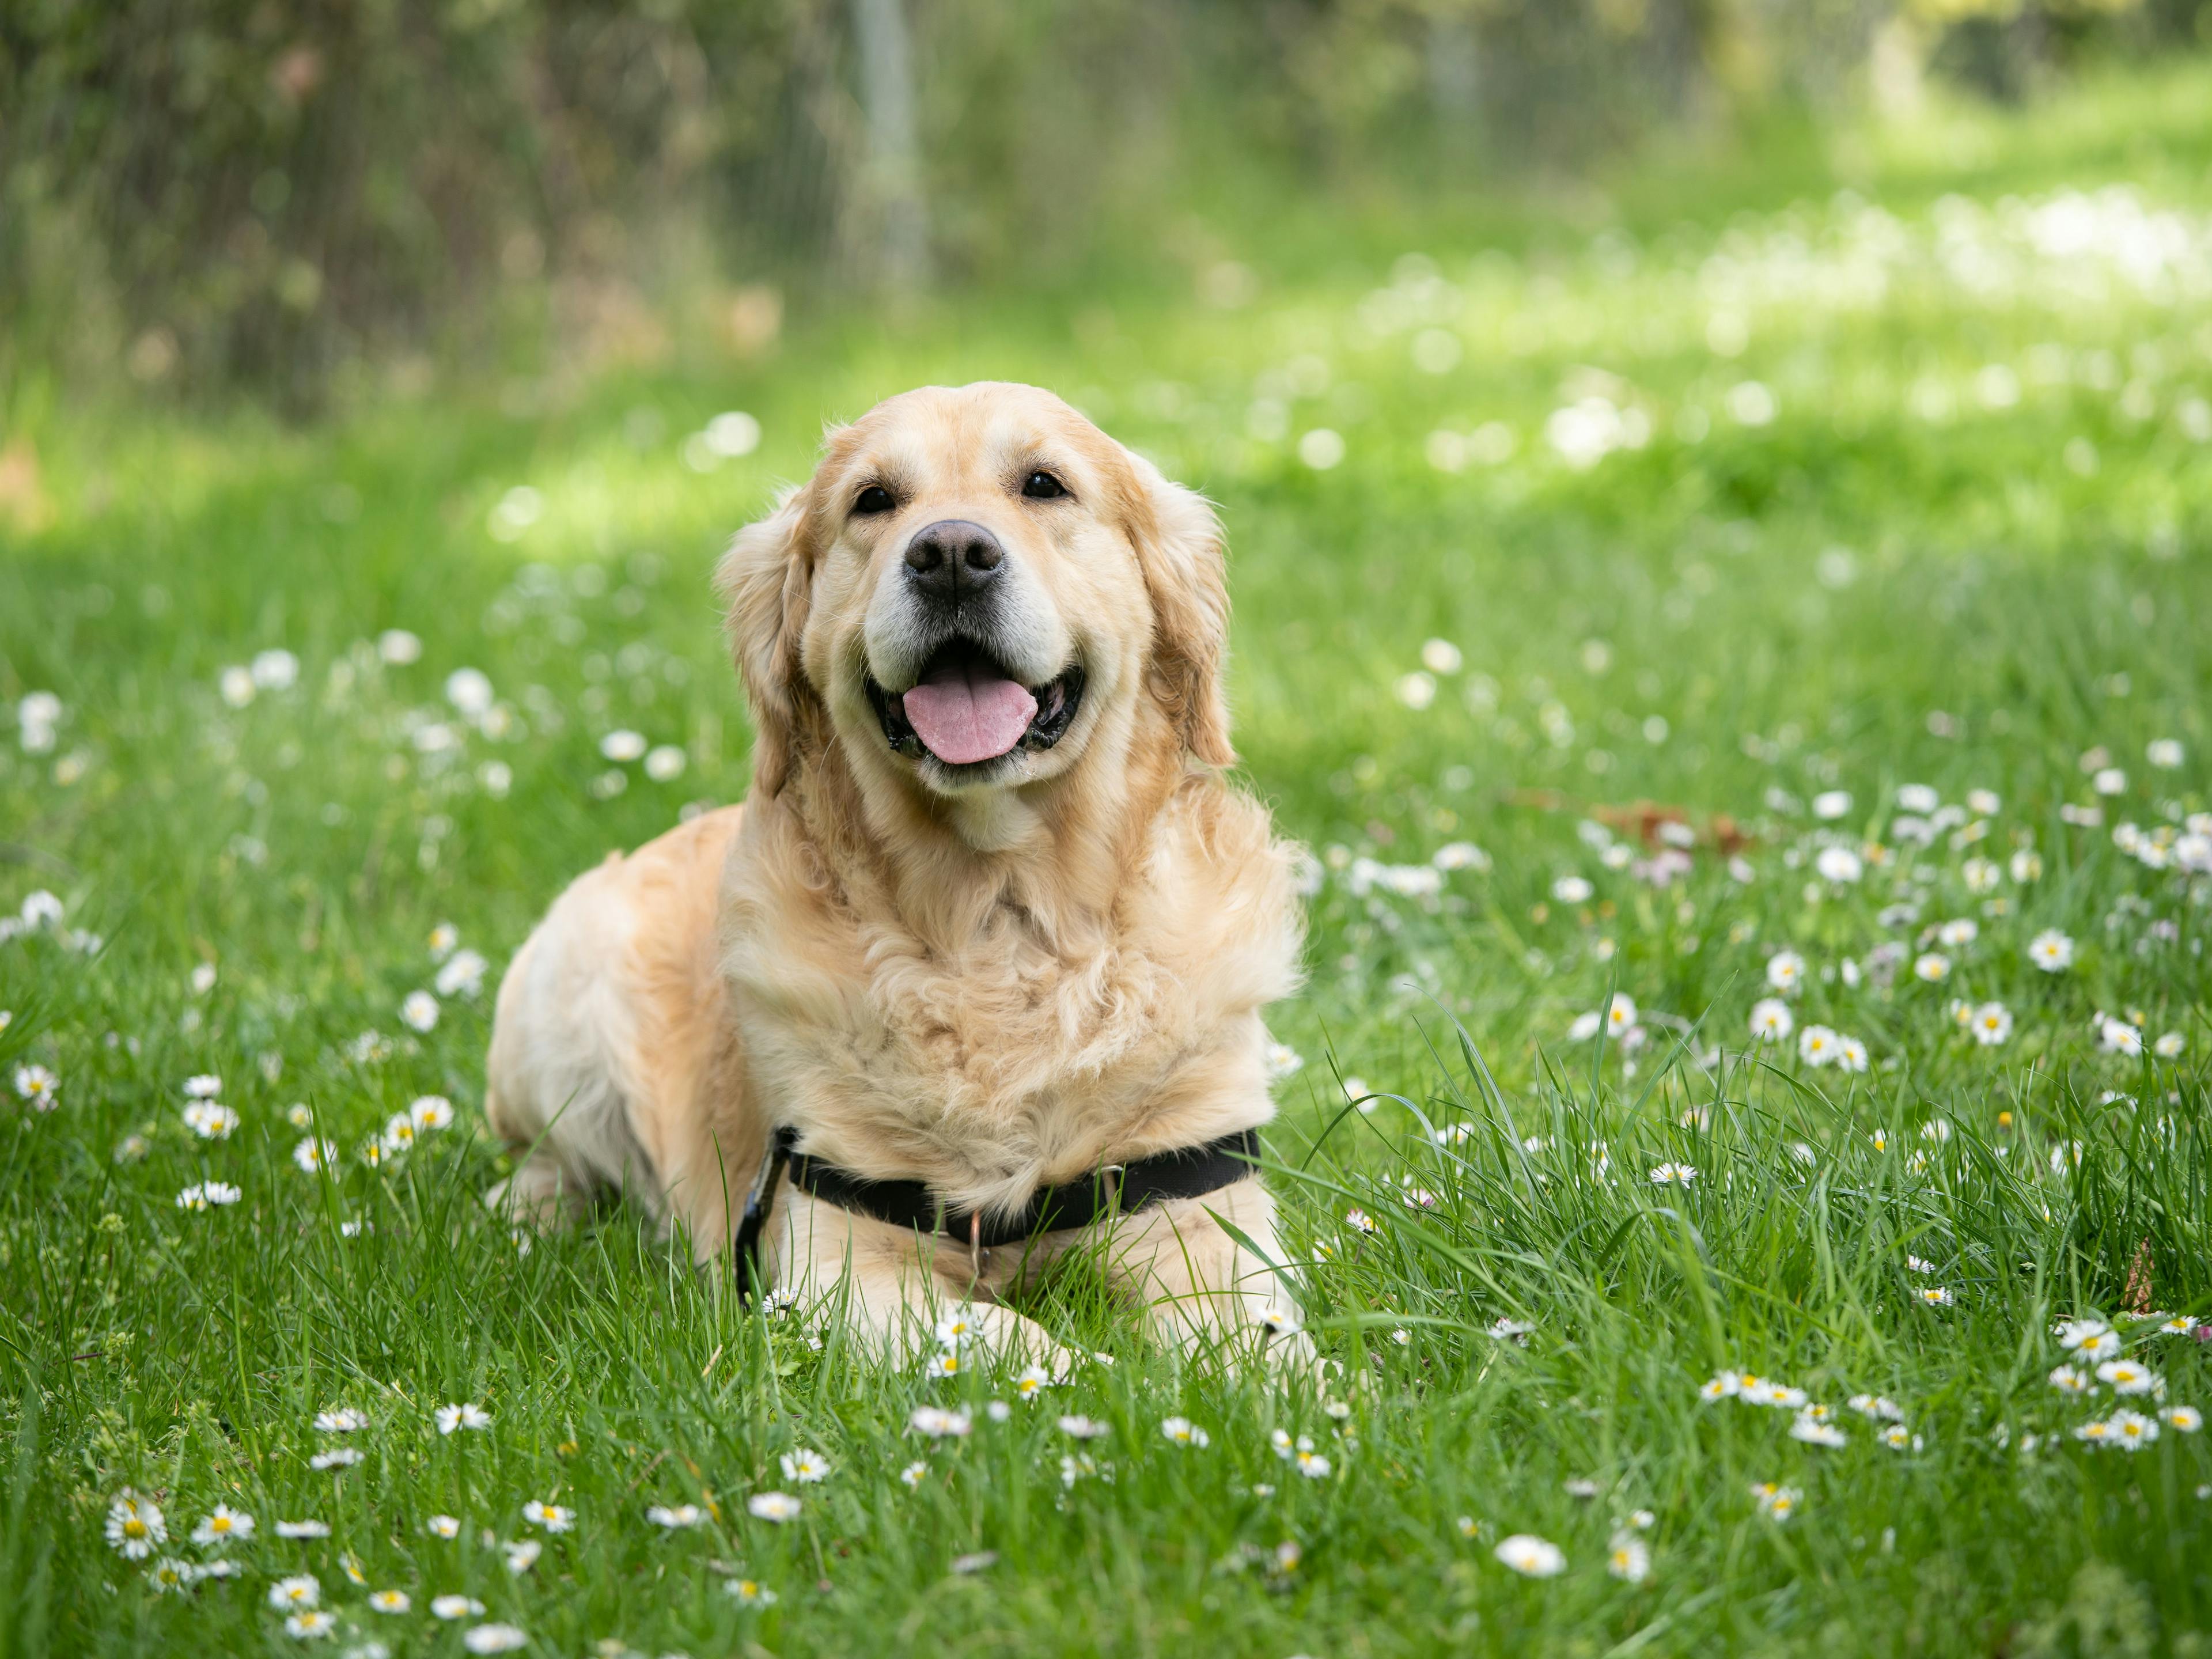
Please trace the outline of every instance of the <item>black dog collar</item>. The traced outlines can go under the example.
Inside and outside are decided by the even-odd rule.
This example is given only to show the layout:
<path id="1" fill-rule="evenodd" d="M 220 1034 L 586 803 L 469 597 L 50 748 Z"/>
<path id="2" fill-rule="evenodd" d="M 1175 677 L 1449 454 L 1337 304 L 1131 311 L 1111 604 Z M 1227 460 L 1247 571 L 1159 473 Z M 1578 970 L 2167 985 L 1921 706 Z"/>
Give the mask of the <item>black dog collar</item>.
<path id="1" fill-rule="evenodd" d="M 821 1201 L 919 1233 L 945 1236 L 974 1249 L 998 1248 L 1024 1241 L 1039 1233 L 1079 1228 L 1115 1212 L 1129 1212 L 1164 1200 L 1198 1197 L 1219 1190 L 1255 1172 L 1261 1155 L 1257 1128 L 1238 1131 L 1203 1145 L 1158 1153 L 1123 1165 L 1111 1165 L 1068 1183 L 1040 1188 L 1022 1209 L 994 1222 L 978 1212 L 950 1209 L 923 1182 L 867 1180 L 813 1156 L 796 1153 L 797 1131 L 786 1127 L 776 1131 L 750 1194 L 732 1248 L 740 1274 L 763 1275 L 759 1243 L 778 1184 L 787 1173 L 793 1184 Z"/>

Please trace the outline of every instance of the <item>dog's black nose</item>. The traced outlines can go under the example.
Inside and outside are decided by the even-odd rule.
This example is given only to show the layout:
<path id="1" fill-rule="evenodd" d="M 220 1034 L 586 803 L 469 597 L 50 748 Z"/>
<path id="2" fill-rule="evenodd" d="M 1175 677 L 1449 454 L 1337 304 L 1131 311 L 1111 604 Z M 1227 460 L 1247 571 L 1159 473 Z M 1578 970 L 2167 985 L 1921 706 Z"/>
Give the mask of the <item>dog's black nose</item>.
<path id="1" fill-rule="evenodd" d="M 943 520 L 921 528 L 908 542 L 904 556 L 910 584 L 927 597 L 940 602 L 953 603 L 977 595 L 998 577 L 1004 565 L 1004 550 L 995 537 L 984 526 L 965 520 Z"/>

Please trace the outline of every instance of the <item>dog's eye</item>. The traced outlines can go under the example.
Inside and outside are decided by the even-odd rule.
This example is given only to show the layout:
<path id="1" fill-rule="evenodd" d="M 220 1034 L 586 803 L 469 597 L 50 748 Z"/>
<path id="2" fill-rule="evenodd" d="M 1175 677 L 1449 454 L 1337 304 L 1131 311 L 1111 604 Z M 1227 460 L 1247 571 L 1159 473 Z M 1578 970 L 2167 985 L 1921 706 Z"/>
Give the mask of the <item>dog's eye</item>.
<path id="1" fill-rule="evenodd" d="M 871 484 L 861 490 L 854 502 L 854 511 L 860 515 L 876 515 L 893 511 L 896 503 L 889 490 L 879 484 Z"/>
<path id="2" fill-rule="evenodd" d="M 1022 492 L 1024 496 L 1038 499 L 1051 499 L 1065 496 L 1069 493 L 1057 477 L 1050 472 L 1040 470 L 1031 472 L 1024 482 Z"/>

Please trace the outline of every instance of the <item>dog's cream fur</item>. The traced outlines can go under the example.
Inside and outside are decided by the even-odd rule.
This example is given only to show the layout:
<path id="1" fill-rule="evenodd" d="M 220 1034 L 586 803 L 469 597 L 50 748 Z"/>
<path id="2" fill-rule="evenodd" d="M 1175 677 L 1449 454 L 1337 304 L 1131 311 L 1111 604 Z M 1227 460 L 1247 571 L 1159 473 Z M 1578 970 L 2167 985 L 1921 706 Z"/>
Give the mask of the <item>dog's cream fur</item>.
<path id="1" fill-rule="evenodd" d="M 1227 605 L 1218 527 L 1210 508 L 1044 392 L 984 383 L 906 393 L 830 434 L 814 477 L 735 540 L 720 570 L 732 646 L 757 726 L 752 795 L 586 873 L 561 896 L 510 965 L 499 996 L 486 1087 L 489 1119 L 522 1161 L 494 1201 L 544 1222 L 577 1212 L 594 1189 L 617 1186 L 684 1231 L 702 1262 L 724 1255 L 773 1126 L 796 1125 L 803 1150 L 866 1176 L 922 1178 L 956 1207 L 1018 1208 L 1036 1187 L 1265 1122 L 1270 1116 L 1261 1010 L 1294 988 L 1300 929 L 1290 848 L 1272 839 L 1266 811 L 1217 775 L 1231 759 L 1221 682 Z M 998 1300 L 1066 1249 L 1092 1246 L 1174 1342 L 1248 1338 L 1290 1303 L 1273 1272 L 1215 1221 L 1218 1215 L 1279 1263 L 1270 1199 L 1255 1177 L 1218 1192 L 981 1255 L 823 1205 L 786 1186 L 766 1237 L 769 1280 L 811 1300 L 842 1288 L 848 1312 L 880 1344 L 901 1349 L 950 1304 L 988 1337 L 1056 1353 L 1049 1337 Z M 915 528 L 951 517 L 988 526 L 1003 543 L 1026 651 L 1084 665 L 1088 687 L 1067 733 L 1049 750 L 1014 753 L 981 785 L 890 749 L 864 687 L 897 650 L 902 550 Z M 893 487 L 895 514 L 857 516 L 855 497 L 871 482 Z M 1029 500 L 1021 480 L 1045 467 L 1068 486 L 1068 499 Z"/>

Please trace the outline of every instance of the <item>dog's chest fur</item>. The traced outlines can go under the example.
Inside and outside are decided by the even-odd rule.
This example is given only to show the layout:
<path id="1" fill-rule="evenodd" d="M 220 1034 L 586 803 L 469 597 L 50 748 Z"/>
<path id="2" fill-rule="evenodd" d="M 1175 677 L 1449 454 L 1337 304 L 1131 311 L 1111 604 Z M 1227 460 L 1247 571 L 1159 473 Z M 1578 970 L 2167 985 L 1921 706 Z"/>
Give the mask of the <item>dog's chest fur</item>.
<path id="1" fill-rule="evenodd" d="M 1168 823 L 1103 911 L 1085 914 L 1014 884 L 979 901 L 956 945 L 931 947 L 879 892 L 847 887 L 833 900 L 819 884 L 749 878 L 743 856 L 732 866 L 724 951 L 750 1088 L 769 1121 L 799 1126 L 806 1149 L 877 1178 L 922 1178 L 961 1203 L 1018 1205 L 1038 1183 L 1253 1125 L 1268 1116 L 1261 1008 L 1294 988 L 1299 926 L 1285 849 L 1272 845 L 1259 808 L 1230 796 L 1197 823 Z"/>

